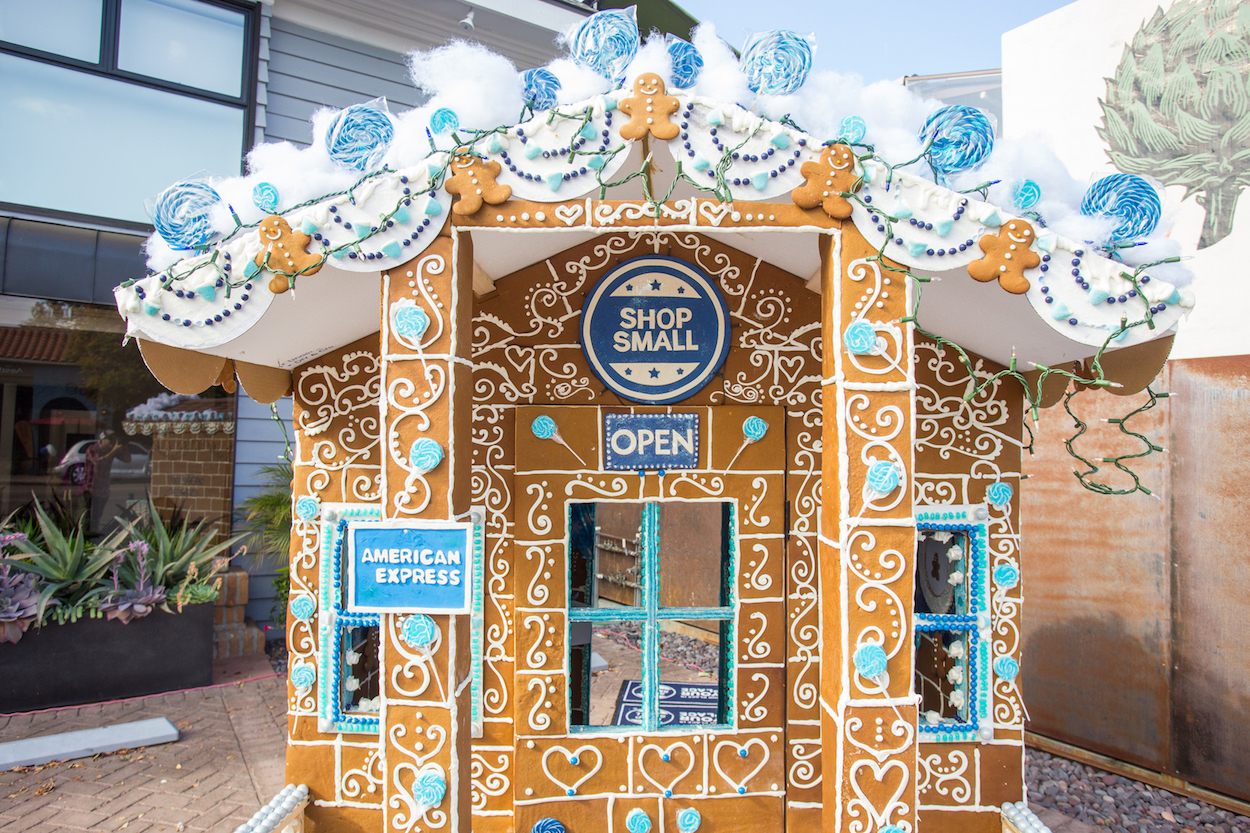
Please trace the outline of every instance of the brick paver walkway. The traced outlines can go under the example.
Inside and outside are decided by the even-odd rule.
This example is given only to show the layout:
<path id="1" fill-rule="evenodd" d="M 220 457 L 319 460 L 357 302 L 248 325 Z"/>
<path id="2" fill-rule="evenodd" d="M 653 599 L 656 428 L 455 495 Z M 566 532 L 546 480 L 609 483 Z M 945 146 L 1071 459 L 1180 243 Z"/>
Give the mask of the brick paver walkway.
<path id="1" fill-rule="evenodd" d="M 122 703 L 97 705 L 46 713 L 0 717 L 0 742 L 165 716 L 180 730 L 179 742 L 72 761 L 0 772 L 0 832 L 5 833 L 64 833 L 68 830 L 111 831 L 233 831 L 283 787 L 286 722 L 286 686 L 284 678 L 276 677 L 222 687 L 163 695 Z"/>

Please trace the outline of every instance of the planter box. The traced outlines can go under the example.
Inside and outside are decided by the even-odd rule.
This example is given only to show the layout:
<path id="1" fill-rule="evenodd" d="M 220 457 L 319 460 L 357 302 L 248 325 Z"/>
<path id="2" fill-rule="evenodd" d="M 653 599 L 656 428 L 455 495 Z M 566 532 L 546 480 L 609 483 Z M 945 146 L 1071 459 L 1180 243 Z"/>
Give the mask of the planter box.
<path id="1" fill-rule="evenodd" d="M 159 611 L 126 624 L 113 620 L 84 618 L 77 622 L 29 629 L 17 644 L 0 644 L 0 713 L 14 712 L 95 702 L 209 685 L 212 677 L 213 603 L 186 606 L 180 615 Z"/>

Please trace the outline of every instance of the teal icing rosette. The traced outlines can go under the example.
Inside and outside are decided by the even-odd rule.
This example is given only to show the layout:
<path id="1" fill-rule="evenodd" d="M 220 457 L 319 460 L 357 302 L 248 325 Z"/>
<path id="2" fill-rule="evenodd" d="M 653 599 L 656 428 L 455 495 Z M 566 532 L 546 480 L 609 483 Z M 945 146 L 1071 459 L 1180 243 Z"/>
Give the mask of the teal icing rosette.
<path id="1" fill-rule="evenodd" d="M 853 662 L 859 675 L 870 680 L 876 680 L 886 673 L 888 662 L 888 658 L 880 645 L 870 642 L 862 645 L 856 649 L 853 655 Z"/>
<path id="2" fill-rule="evenodd" d="M 843 339 L 847 351 L 855 355 L 866 355 L 872 353 L 876 348 L 877 336 L 876 331 L 872 324 L 862 319 L 858 319 L 850 323 L 844 332 Z"/>
<path id="3" fill-rule="evenodd" d="M 556 75 L 550 70 L 544 67 L 526 70 L 522 75 L 524 90 L 523 94 L 524 100 L 533 110 L 547 110 L 557 105 L 557 94 L 561 88 L 561 83 Z"/>
<path id="4" fill-rule="evenodd" d="M 892 461 L 873 461 L 868 468 L 866 482 L 869 489 L 882 496 L 891 494 L 900 485 L 900 479 L 897 467 Z"/>
<path id="5" fill-rule="evenodd" d="M 276 213 L 279 199 L 279 194 L 277 188 L 268 182 L 260 182 L 254 188 L 252 194 L 252 199 L 255 206 L 260 210 L 268 214 Z"/>
<path id="6" fill-rule="evenodd" d="M 704 61 L 696 46 L 681 38 L 670 34 L 666 36 L 667 48 L 672 64 L 671 80 L 674 86 L 680 89 L 687 89 L 696 83 L 704 67 Z"/>
<path id="7" fill-rule="evenodd" d="M 802 36 L 790 30 L 775 30 L 754 35 L 747 41 L 738 64 L 746 77 L 750 89 L 755 93 L 769 95 L 785 95 L 795 92 L 802 86 L 811 70 L 813 54 L 811 44 Z"/>
<path id="8" fill-rule="evenodd" d="M 394 126 L 391 116 L 383 107 L 373 103 L 351 105 L 336 115 L 325 136 L 325 148 L 334 162 L 359 171 L 365 171 L 377 166 L 386 152 L 394 135 Z"/>
<path id="9" fill-rule="evenodd" d="M 698 810 L 692 807 L 687 807 L 678 812 L 676 820 L 679 833 L 697 833 L 701 825 L 701 816 Z"/>
<path id="10" fill-rule="evenodd" d="M 204 247 L 218 235 L 211 222 L 211 211 L 221 200 L 220 196 L 208 183 L 192 180 L 172 184 L 157 196 L 153 209 L 153 223 L 157 232 L 172 248 L 180 250 L 191 250 Z"/>
<path id="11" fill-rule="evenodd" d="M 949 105 L 939 109 L 929 116 L 919 133 L 918 139 L 923 143 L 933 139 L 927 155 L 935 172 L 942 177 L 978 168 L 992 152 L 994 143 L 994 127 L 987 115 L 979 109 L 960 105 Z"/>
<path id="12" fill-rule="evenodd" d="M 623 74 L 638 52 L 640 41 L 636 20 L 632 8 L 627 10 L 610 10 L 597 12 L 591 15 L 580 24 L 570 40 L 570 49 L 574 60 L 607 79 L 615 81 Z"/>
<path id="13" fill-rule="evenodd" d="M 999 678 L 1009 682 L 1014 682 L 1020 670 L 1018 662 L 1013 658 L 1009 656 L 1001 656 L 996 658 L 993 664 L 994 672 Z"/>
<path id="14" fill-rule="evenodd" d="M 412 795 L 416 802 L 425 807 L 430 808 L 439 806 L 445 797 L 447 786 L 446 778 L 441 770 L 436 765 L 432 765 L 423 770 L 414 783 Z"/>
<path id="15" fill-rule="evenodd" d="M 423 475 L 431 471 L 441 463 L 444 453 L 442 446 L 435 440 L 423 437 L 418 439 L 412 444 L 409 454 L 409 463 L 417 474 Z"/>
<path id="16" fill-rule="evenodd" d="M 626 817 L 626 826 L 628 833 L 650 833 L 652 827 L 652 823 L 650 818 L 645 811 L 640 808 L 635 807 L 629 811 Z"/>
<path id="17" fill-rule="evenodd" d="M 751 416 L 744 421 L 742 429 L 746 440 L 753 443 L 763 439 L 768 430 L 768 422 L 757 416 Z"/>
<path id="18" fill-rule="evenodd" d="M 412 614 L 404 623 L 401 629 L 401 639 L 411 647 L 426 647 L 432 645 L 437 638 L 439 633 L 437 625 L 431 617 L 425 614 Z"/>

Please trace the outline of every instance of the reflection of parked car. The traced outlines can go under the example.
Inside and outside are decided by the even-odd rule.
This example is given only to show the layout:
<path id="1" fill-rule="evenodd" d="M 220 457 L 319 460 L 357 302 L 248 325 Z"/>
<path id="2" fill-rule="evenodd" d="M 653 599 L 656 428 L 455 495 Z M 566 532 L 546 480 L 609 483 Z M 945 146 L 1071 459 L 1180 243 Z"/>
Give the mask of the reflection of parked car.
<path id="1" fill-rule="evenodd" d="M 110 480 L 147 478 L 150 474 L 151 461 L 148 449 L 136 442 L 128 442 L 130 460 L 126 461 L 119 456 L 112 461 Z M 93 440 L 82 440 L 71 446 L 53 471 L 64 483 L 77 485 L 82 482 L 87 450 L 97 441 Z"/>

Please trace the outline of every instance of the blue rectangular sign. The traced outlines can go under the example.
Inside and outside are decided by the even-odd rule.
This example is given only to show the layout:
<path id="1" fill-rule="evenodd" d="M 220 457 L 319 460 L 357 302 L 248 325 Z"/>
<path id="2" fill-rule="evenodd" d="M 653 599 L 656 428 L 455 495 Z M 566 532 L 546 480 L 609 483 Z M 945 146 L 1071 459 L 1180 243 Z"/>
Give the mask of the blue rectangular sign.
<path id="1" fill-rule="evenodd" d="M 473 575 L 473 524 L 430 521 L 384 521 L 348 523 L 345 551 L 348 569 L 347 611 L 373 613 L 387 612 L 465 614 L 470 612 Z"/>
<path id="2" fill-rule="evenodd" d="M 656 414 L 637 414 L 609 413 L 604 415 L 604 470 L 647 470 L 692 469 L 699 465 L 699 417 L 694 413 Z"/>

